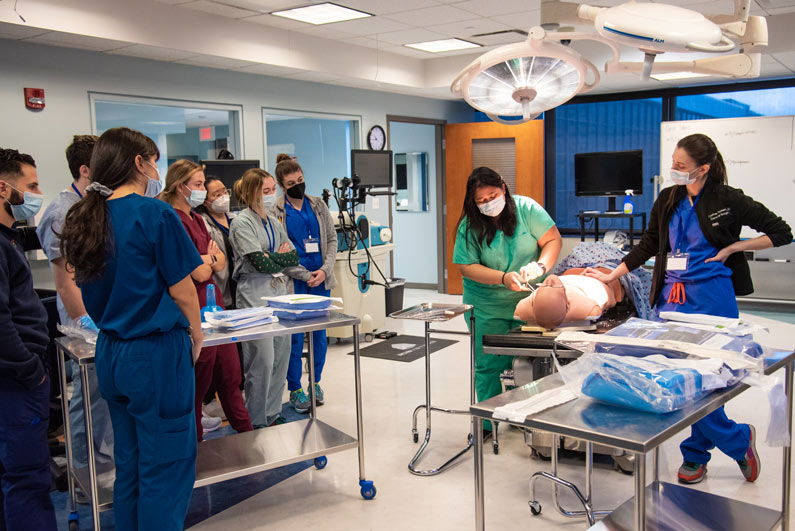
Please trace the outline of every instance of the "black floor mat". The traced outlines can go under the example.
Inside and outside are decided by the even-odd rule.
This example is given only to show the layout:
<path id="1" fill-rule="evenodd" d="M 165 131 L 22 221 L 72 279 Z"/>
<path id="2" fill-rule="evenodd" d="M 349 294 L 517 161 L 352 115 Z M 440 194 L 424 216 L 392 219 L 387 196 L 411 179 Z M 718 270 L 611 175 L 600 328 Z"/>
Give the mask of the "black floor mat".
<path id="1" fill-rule="evenodd" d="M 425 353 L 425 341 L 424 337 L 420 336 L 398 335 L 398 336 L 361 348 L 360 353 L 361 356 L 385 359 L 404 362 L 410 362 L 423 357 Z M 432 353 L 458 342 L 457 340 L 443 339 L 432 337 L 430 339 L 430 352 Z M 353 356 L 353 351 L 348 353 Z"/>

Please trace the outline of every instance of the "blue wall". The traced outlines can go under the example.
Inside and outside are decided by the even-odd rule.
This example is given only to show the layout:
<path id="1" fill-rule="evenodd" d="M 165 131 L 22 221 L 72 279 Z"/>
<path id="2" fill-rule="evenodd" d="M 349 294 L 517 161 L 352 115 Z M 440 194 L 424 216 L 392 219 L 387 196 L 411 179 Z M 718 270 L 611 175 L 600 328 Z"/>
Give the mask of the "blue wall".
<path id="1" fill-rule="evenodd" d="M 266 116 L 267 159 L 265 169 L 275 176 L 276 157 L 281 151 L 280 145 L 293 144 L 294 149 L 286 154 L 297 157 L 297 161 L 302 167 L 306 183 L 306 192 L 311 195 L 320 196 L 324 188 L 331 190 L 331 181 L 335 178 L 340 179 L 349 175 L 350 141 L 350 126 L 348 121 L 307 118 L 285 119 L 268 121 Z"/>
<path id="2" fill-rule="evenodd" d="M 394 196 L 388 199 L 393 202 L 393 230 L 395 247 L 394 254 L 394 277 L 405 278 L 407 282 L 436 284 L 438 279 L 437 266 L 437 225 L 436 221 L 437 211 L 435 129 L 433 125 L 391 122 L 390 127 L 390 145 L 393 153 L 428 152 L 428 192 L 429 210 L 425 212 L 394 211 Z"/>

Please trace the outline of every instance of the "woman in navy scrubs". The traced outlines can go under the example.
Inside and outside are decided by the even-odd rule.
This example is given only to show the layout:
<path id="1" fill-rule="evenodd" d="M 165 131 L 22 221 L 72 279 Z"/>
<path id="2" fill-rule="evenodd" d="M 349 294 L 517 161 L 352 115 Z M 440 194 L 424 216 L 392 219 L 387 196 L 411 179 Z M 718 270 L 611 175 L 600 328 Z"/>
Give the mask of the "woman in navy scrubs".
<path id="1" fill-rule="evenodd" d="M 279 154 L 275 171 L 277 180 L 285 195 L 278 199 L 274 208 L 276 216 L 284 226 L 293 245 L 298 252 L 300 266 L 287 273 L 294 278 L 294 290 L 296 294 L 310 294 L 328 297 L 336 282 L 333 273 L 337 250 L 337 236 L 328 207 L 320 198 L 305 195 L 305 182 L 301 166 L 287 154 Z M 304 413 L 311 407 L 309 399 L 301 384 L 303 341 L 303 334 L 293 334 L 287 376 L 288 388 L 290 392 L 290 403 L 296 411 Z M 314 395 L 317 405 L 324 404 L 324 393 L 320 385 L 327 348 L 326 330 L 313 331 L 314 360 L 316 381 Z"/>
<path id="2" fill-rule="evenodd" d="M 750 271 L 743 252 L 785 245 L 792 241 L 792 230 L 783 220 L 740 190 L 728 186 L 724 161 L 713 141 L 703 134 L 692 134 L 680 140 L 673 154 L 671 177 L 675 185 L 662 190 L 651 210 L 648 227 L 640 243 L 623 260 L 622 264 L 609 275 L 589 268 L 585 273 L 607 283 L 638 267 L 651 257 L 656 256 L 652 284 L 651 302 L 660 311 L 675 311 L 735 318 L 739 315 L 735 296 L 753 293 Z M 680 444 L 684 462 L 677 473 L 681 483 L 699 483 L 706 474 L 711 449 L 717 447 L 737 462 L 746 480 L 754 482 L 760 473 L 760 463 L 756 448 L 756 429 L 750 424 L 738 424 L 728 418 L 722 407 L 691 426 L 691 436 Z M 763 234 L 754 238 L 740 241 L 740 230 L 745 225 Z"/>
<path id="3" fill-rule="evenodd" d="M 90 164 L 92 183 L 86 189 L 86 196 L 68 211 L 61 236 L 63 253 L 80 287 L 87 312 L 100 329 L 95 356 L 100 392 L 108 402 L 115 438 L 114 455 L 116 470 L 113 498 L 116 530 L 182 530 L 195 478 L 196 442 L 193 363 L 201 350 L 202 338 L 198 299 L 190 273 L 203 263 L 171 205 L 145 196 L 148 181 L 157 179 L 158 148 L 150 138 L 129 128 L 113 128 L 104 133 L 96 144 Z"/>

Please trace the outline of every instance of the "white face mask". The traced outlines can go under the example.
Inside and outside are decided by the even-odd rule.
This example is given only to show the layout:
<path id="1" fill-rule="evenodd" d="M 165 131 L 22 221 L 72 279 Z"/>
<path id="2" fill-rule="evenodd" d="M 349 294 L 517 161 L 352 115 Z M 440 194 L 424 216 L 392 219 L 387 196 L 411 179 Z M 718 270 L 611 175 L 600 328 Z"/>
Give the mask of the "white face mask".
<path id="1" fill-rule="evenodd" d="M 499 216 L 503 210 L 505 206 L 505 197 L 503 193 L 496 198 L 488 202 L 483 204 L 477 205 L 481 213 L 487 216 L 494 217 Z"/>
<path id="2" fill-rule="evenodd" d="M 691 177 L 692 172 L 688 172 L 678 171 L 671 168 L 670 175 L 672 180 L 674 184 L 679 185 L 686 185 L 691 184 L 696 181 L 696 177 Z"/>
<path id="3" fill-rule="evenodd" d="M 206 190 L 193 190 L 189 189 L 186 185 L 182 185 L 190 192 L 190 196 L 183 196 L 189 204 L 191 208 L 195 208 L 204 203 L 207 194 Z"/>
<path id="4" fill-rule="evenodd" d="M 275 194 L 263 195 L 263 205 L 265 209 L 269 209 L 273 207 L 275 205 L 276 201 L 276 194 L 274 193 Z"/>
<path id="5" fill-rule="evenodd" d="M 228 212 L 230 207 L 230 197 L 225 194 L 215 199 L 211 204 L 211 207 L 213 211 L 220 214 Z"/>

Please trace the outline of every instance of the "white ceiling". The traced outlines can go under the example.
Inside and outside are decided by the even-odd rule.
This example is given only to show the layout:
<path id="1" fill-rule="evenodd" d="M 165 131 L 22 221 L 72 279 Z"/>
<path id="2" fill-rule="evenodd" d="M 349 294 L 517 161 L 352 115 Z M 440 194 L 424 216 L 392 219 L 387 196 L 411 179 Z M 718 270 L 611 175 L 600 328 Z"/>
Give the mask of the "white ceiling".
<path id="1" fill-rule="evenodd" d="M 18 40 L 191 65 L 437 98 L 453 99 L 448 85 L 461 68 L 486 51 L 524 38 L 516 31 L 525 31 L 540 22 L 540 0 L 340 0 L 335 3 L 374 14 L 368 18 L 316 26 L 270 15 L 272 11 L 317 3 L 310 1 L 282 0 L 99 0 L 17 0 L 17 10 L 28 22 L 24 23 L 14 11 L 15 1 L 0 2 L 0 38 Z M 771 42 L 763 57 L 761 79 L 795 76 L 795 0 L 754 0 L 751 13 L 767 17 Z M 641 81 L 637 76 L 626 74 L 603 75 L 595 92 L 612 92 L 720 82 L 720 78 L 711 77 L 679 81 Z M 482 44 L 483 48 L 435 54 L 404 47 L 409 43 L 454 37 Z M 704 13 L 730 13 L 734 7 L 731 0 L 665 0 Z M 606 57 L 603 45 L 576 43 L 577 49 L 601 68 Z M 615 6 L 624 0 L 595 0 L 592 5 Z M 668 54 L 660 59 L 683 60 L 685 54 Z M 622 50 L 622 60 L 634 60 L 631 50 Z"/>

